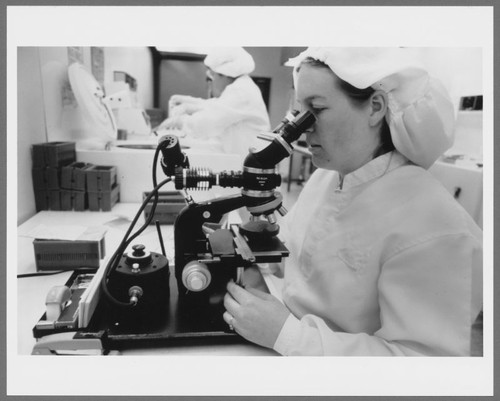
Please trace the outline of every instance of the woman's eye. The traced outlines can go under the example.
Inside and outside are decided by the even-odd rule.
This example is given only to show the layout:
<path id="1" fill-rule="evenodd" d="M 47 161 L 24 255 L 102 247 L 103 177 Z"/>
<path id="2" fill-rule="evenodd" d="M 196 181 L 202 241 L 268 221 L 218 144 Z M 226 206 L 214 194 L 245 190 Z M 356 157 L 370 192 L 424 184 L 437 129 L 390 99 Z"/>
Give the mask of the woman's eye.
<path id="1" fill-rule="evenodd" d="M 317 107 L 311 107 L 311 111 L 316 115 L 320 114 L 324 109 L 325 111 L 325 108 Z"/>

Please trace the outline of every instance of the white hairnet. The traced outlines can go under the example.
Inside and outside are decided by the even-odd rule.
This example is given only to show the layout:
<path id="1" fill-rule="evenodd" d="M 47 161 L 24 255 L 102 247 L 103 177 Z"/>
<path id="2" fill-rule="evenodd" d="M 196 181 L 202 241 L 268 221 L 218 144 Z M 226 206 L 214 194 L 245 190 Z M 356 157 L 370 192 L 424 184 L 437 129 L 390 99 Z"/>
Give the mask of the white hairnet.
<path id="1" fill-rule="evenodd" d="M 381 90 L 388 94 L 388 111 L 386 116 L 395 148 L 412 162 L 425 168 L 430 167 L 441 154 L 452 146 L 455 117 L 452 103 L 444 87 L 435 79 L 429 76 L 418 57 L 416 49 L 400 48 L 360 48 L 308 48 L 286 64 L 294 66 L 294 81 L 297 77 L 297 68 L 305 58 L 310 57 L 326 64 L 341 79 L 359 89 L 370 87 L 376 90 Z"/>
<path id="2" fill-rule="evenodd" d="M 241 47 L 224 47 L 220 48 L 216 48 L 208 53 L 204 61 L 205 65 L 217 73 L 234 78 L 251 73 L 255 67 L 254 61 L 251 55 Z"/>

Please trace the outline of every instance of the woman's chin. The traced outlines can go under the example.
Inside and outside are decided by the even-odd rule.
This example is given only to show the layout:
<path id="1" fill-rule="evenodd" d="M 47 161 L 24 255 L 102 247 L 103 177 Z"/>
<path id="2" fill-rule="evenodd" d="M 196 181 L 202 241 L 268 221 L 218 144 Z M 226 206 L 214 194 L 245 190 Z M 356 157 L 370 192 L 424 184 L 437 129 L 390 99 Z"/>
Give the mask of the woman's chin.
<path id="1" fill-rule="evenodd" d="M 333 170 L 337 171 L 337 166 L 329 159 L 324 157 L 324 155 L 316 154 L 315 154 L 311 152 L 312 158 L 311 156 L 311 161 L 313 165 L 317 168 L 319 168 L 329 170 Z"/>
<path id="2" fill-rule="evenodd" d="M 314 166 L 318 168 L 325 168 L 326 164 L 327 164 L 325 159 L 318 154 L 311 152 L 311 161 Z"/>

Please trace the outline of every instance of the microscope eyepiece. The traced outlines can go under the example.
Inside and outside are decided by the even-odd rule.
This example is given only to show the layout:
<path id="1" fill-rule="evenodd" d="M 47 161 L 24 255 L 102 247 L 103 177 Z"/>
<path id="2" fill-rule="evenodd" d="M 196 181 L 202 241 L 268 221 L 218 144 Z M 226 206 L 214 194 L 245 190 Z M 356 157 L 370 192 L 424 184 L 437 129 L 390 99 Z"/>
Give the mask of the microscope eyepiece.
<path id="1" fill-rule="evenodd" d="M 293 152 L 292 142 L 296 141 L 302 133 L 308 130 L 314 123 L 316 119 L 312 113 L 306 110 L 298 114 L 294 118 L 283 125 L 281 129 L 276 133 L 278 134 L 270 144 L 265 148 L 255 153 L 250 153 L 246 158 L 244 162 L 244 168 L 268 169 L 273 168 L 280 162 L 287 157 Z"/>
<path id="2" fill-rule="evenodd" d="M 288 113 L 273 130 L 272 132 L 275 133 L 279 133 L 283 128 L 286 124 L 287 124 L 295 117 L 299 114 L 299 111 L 297 110 L 293 110 Z"/>
<path id="3" fill-rule="evenodd" d="M 297 115 L 293 120 L 283 126 L 282 130 L 282 138 L 289 144 L 299 139 L 302 133 L 308 130 L 314 123 L 316 119 L 311 112 L 306 110 Z"/>

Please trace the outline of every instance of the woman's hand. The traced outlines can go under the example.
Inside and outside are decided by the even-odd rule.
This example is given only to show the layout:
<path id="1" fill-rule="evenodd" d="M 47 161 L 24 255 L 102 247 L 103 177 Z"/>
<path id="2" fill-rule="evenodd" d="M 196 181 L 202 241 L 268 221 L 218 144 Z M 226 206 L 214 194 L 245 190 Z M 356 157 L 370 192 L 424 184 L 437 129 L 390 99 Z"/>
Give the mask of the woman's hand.
<path id="1" fill-rule="evenodd" d="M 197 103 L 185 103 L 174 107 L 170 110 L 171 117 L 176 117 L 184 115 L 191 115 L 203 109 L 202 105 Z"/>
<path id="2" fill-rule="evenodd" d="M 166 130 L 182 130 L 184 125 L 184 120 L 183 116 L 179 116 L 175 117 L 171 117 L 165 120 L 157 127 L 154 129 L 159 131 Z"/>
<path id="3" fill-rule="evenodd" d="M 245 289 L 231 281 L 227 286 L 228 293 L 225 295 L 224 304 L 226 311 L 223 316 L 224 320 L 239 334 L 248 340 L 252 342 L 265 347 L 272 348 L 290 312 L 277 298 L 265 292 L 251 288 Z"/>
<path id="4" fill-rule="evenodd" d="M 199 103 L 202 99 L 187 95 L 172 95 L 169 100 L 169 108 L 175 107 L 180 105 L 182 104 L 189 103 L 193 104 L 195 103 Z"/>

